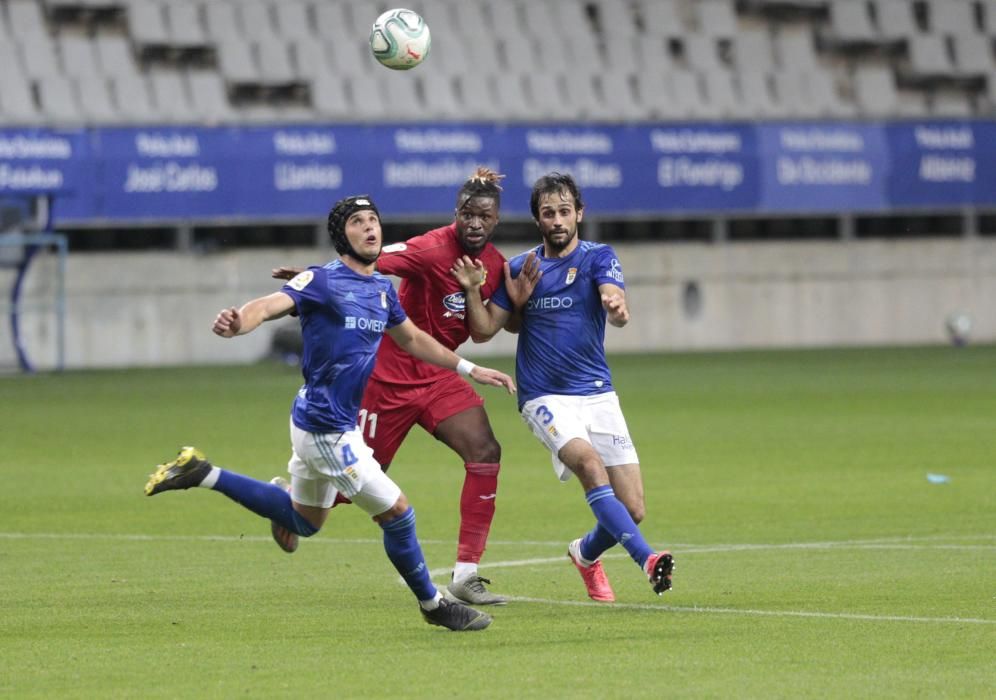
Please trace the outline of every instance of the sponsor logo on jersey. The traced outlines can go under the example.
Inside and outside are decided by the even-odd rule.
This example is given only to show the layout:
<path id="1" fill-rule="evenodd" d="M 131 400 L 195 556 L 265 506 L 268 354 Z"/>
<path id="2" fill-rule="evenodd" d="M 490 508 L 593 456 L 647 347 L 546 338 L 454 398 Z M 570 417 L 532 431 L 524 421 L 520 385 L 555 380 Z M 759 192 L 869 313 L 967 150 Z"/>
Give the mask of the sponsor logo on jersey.
<path id="1" fill-rule="evenodd" d="M 612 438 L 613 445 L 620 448 L 627 449 L 631 448 L 633 445 L 631 439 L 628 435 L 613 435 Z"/>
<path id="2" fill-rule="evenodd" d="M 446 315 L 462 314 L 465 310 L 465 296 L 463 291 L 461 291 L 447 295 L 443 299 L 443 304 L 449 313 Z"/>
<path id="3" fill-rule="evenodd" d="M 402 252 L 407 250 L 407 244 L 403 242 L 399 242 L 401 243 L 396 243 L 385 246 L 382 247 L 382 253 L 389 253 L 387 254 Z"/>
<path id="4" fill-rule="evenodd" d="M 377 319 L 373 319 L 364 317 L 346 316 L 344 319 L 344 329 L 350 329 L 367 330 L 379 333 L 383 333 L 386 328 L 386 321 Z"/>
<path id="5" fill-rule="evenodd" d="M 551 296 L 535 299 L 529 299 L 527 302 L 527 309 L 544 310 L 552 310 L 567 309 L 573 307 L 573 298 L 566 296 Z"/>
<path id="6" fill-rule="evenodd" d="M 288 282 L 288 286 L 297 291 L 301 291 L 312 281 L 314 276 L 313 272 L 309 270 L 306 270 L 299 273 L 292 279 Z"/>
<path id="7" fill-rule="evenodd" d="M 566 279 L 566 284 L 572 284 L 576 277 L 577 273 L 577 268 L 571 267 L 568 271 Z"/>

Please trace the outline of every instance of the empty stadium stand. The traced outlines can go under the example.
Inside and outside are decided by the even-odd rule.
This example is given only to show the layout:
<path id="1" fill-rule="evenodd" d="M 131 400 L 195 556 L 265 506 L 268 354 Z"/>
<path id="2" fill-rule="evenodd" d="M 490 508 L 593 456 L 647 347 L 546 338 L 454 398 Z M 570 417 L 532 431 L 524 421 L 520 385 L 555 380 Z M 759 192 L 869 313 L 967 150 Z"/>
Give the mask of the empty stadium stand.
<path id="1" fill-rule="evenodd" d="M 367 54 L 367 26 L 387 4 L 342 0 L 0 0 L 0 126 L 202 123 L 433 121 L 491 120 L 513 122 L 547 120 L 605 123 L 681 120 L 732 120 L 888 118 L 992 116 L 996 113 L 996 0 L 416 0 L 406 3 L 423 14 L 433 31 L 433 53 L 426 65 L 406 74 L 379 69 Z"/>

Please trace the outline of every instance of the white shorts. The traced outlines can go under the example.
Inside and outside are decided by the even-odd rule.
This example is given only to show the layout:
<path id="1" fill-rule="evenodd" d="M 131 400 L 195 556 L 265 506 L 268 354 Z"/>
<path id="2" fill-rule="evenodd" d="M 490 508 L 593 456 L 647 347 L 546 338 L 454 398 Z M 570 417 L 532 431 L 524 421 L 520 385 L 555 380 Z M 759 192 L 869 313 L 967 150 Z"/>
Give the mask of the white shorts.
<path id="1" fill-rule="evenodd" d="M 325 508 L 332 507 L 337 493 L 341 493 L 370 515 L 379 515 L 394 506 L 402 491 L 382 470 L 358 430 L 336 433 L 315 434 L 302 430 L 291 422 L 292 455 L 287 467 L 291 477 L 291 500 L 303 505 Z"/>
<path id="2" fill-rule="evenodd" d="M 565 483 L 573 473 L 559 460 L 558 453 L 571 439 L 579 438 L 591 444 L 607 468 L 630 464 L 638 464 L 638 457 L 619 403 L 618 396 L 614 391 L 590 396 L 548 395 L 531 400 L 522 405 L 521 415 L 534 434 L 551 451 L 554 473 Z"/>

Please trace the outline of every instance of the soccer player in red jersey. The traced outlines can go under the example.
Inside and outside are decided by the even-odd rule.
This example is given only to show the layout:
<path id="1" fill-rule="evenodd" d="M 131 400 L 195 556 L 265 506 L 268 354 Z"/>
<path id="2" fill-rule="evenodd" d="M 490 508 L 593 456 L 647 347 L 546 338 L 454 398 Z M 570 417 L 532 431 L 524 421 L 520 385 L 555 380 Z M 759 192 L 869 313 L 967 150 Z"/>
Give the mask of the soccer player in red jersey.
<path id="1" fill-rule="evenodd" d="M 386 471 L 409 430 L 416 424 L 452 449 L 464 461 L 465 473 L 460 502 L 461 518 L 456 561 L 448 590 L 454 598 L 478 605 L 502 605 L 508 600 L 487 590 L 478 569 L 495 512 L 501 448 L 494 435 L 482 399 L 468 383 L 456 375 L 411 357 L 386 336 L 379 349 L 376 364 L 365 390 L 358 419 L 360 429 L 378 461 Z M 480 293 L 485 300 L 499 287 L 506 273 L 505 258 L 490 242 L 499 218 L 501 177 L 496 171 L 481 167 L 461 186 L 456 199 L 454 223 L 385 247 L 377 261 L 377 271 L 400 278 L 399 301 L 414 324 L 451 350 L 473 336 L 465 319 L 464 290 L 449 272 L 455 261 L 465 255 L 482 262 L 486 277 Z M 285 279 L 297 272 L 290 268 L 276 268 L 272 276 Z"/>

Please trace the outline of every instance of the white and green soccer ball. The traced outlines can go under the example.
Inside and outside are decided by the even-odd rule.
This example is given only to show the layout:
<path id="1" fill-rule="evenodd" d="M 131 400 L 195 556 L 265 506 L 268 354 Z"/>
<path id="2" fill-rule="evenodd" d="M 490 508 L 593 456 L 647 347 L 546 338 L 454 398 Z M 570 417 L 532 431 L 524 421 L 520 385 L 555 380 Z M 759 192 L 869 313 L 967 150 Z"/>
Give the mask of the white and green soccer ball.
<path id="1" fill-rule="evenodd" d="M 420 64 L 429 54 L 431 47 L 431 34 L 428 26 L 419 14 L 409 9 L 397 8 L 389 10 L 378 17 L 373 25 L 369 41 L 373 55 L 382 65 L 395 70 L 408 70 Z"/>

